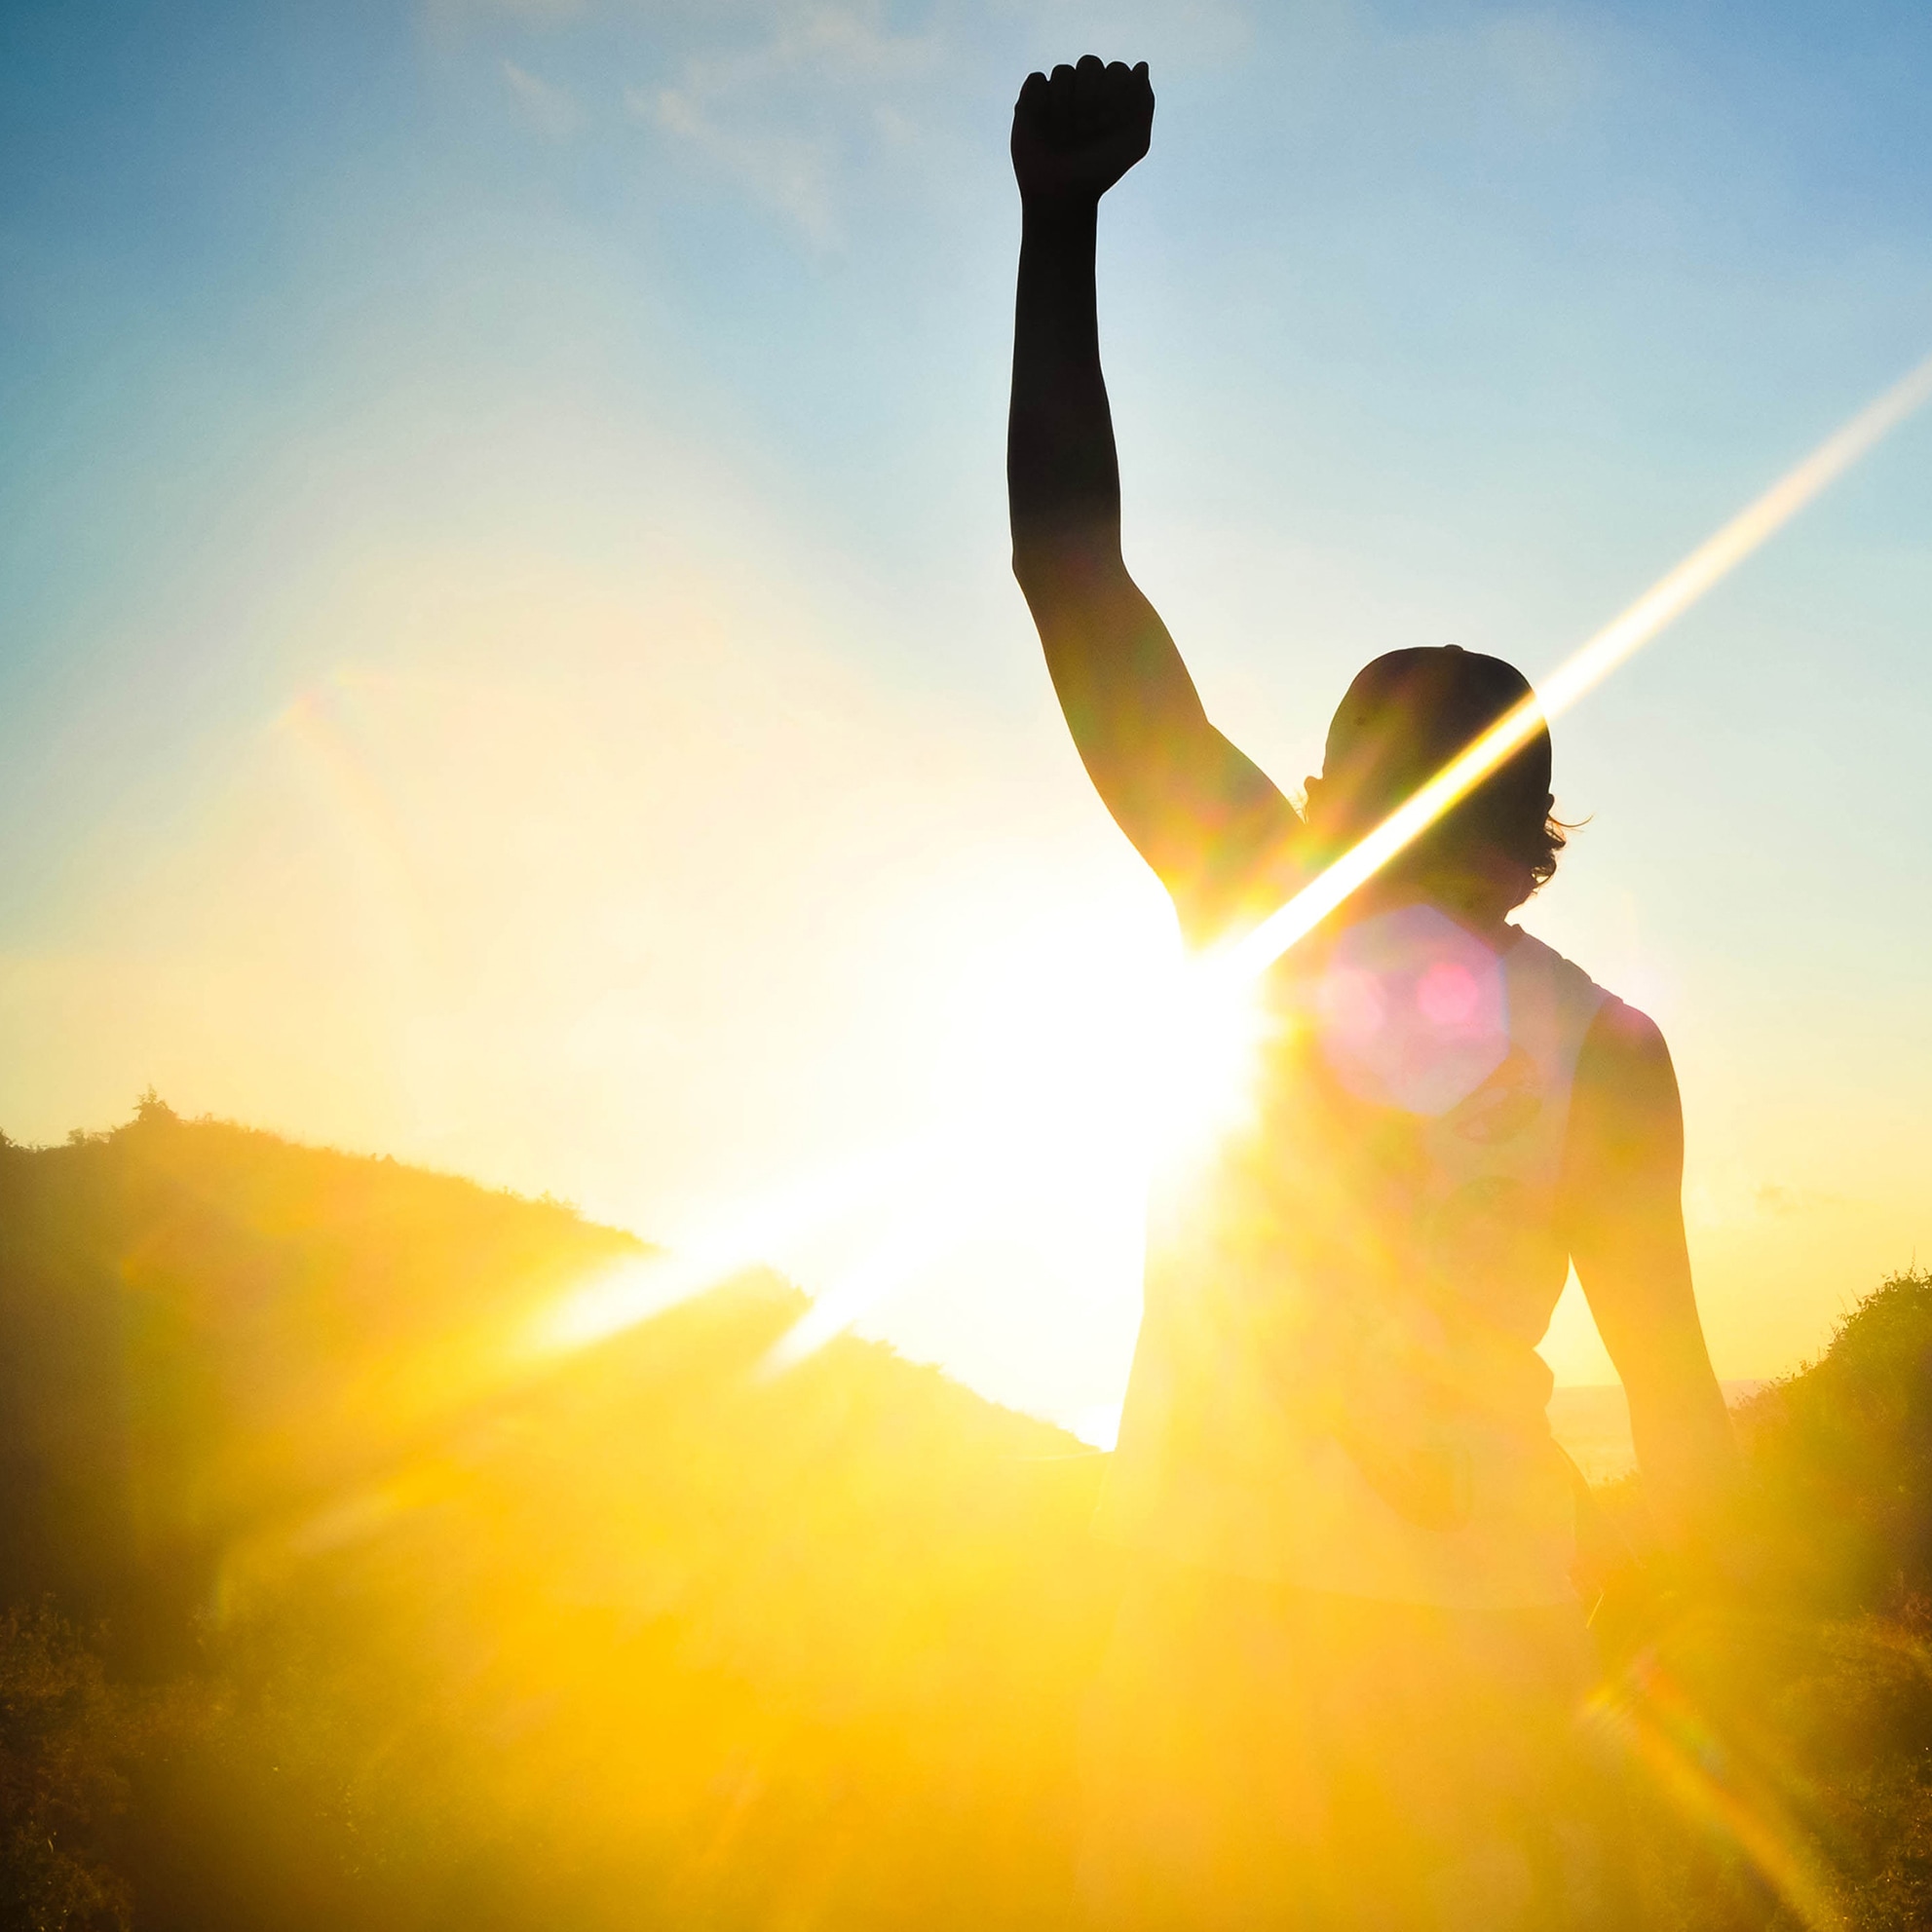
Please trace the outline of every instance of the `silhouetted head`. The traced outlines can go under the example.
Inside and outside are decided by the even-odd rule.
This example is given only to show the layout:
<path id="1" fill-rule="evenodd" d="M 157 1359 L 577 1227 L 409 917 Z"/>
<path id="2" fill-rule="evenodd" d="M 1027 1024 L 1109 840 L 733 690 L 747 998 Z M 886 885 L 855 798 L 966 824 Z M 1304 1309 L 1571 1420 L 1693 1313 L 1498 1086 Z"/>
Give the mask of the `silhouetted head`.
<path id="1" fill-rule="evenodd" d="M 1525 676 L 1502 660 L 1452 647 L 1404 649 L 1377 658 L 1355 676 L 1336 712 L 1327 736 L 1322 777 L 1307 781 L 1310 825 L 1325 842 L 1341 850 L 1375 826 L 1473 739 L 1534 692 Z M 1563 829 L 1551 816 L 1551 741 L 1545 726 L 1390 866 L 1388 878 L 1422 882 L 1500 914 L 1521 902 L 1551 877 L 1565 841 Z"/>

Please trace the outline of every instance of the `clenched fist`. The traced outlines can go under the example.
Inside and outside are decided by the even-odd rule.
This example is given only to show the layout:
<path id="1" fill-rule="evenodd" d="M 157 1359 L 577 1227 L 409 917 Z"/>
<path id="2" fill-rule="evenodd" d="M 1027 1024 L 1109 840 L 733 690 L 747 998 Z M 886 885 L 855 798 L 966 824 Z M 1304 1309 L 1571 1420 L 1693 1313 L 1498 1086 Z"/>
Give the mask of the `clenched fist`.
<path id="1" fill-rule="evenodd" d="M 1149 151 L 1155 102 L 1145 61 L 1131 68 L 1119 61 L 1106 64 L 1090 54 L 1074 66 L 1058 65 L 1049 77 L 1037 71 L 1027 78 L 1015 106 L 1010 151 L 1022 198 L 1030 203 L 1093 203 Z"/>

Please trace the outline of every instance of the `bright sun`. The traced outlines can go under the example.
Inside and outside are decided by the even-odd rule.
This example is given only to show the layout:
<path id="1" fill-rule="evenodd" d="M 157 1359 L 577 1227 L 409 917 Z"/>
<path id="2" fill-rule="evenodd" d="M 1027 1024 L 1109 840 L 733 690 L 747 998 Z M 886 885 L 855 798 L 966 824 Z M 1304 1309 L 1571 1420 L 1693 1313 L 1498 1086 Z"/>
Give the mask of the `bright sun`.
<path id="1" fill-rule="evenodd" d="M 1264 1021 L 1255 977 L 1191 958 L 1171 931 L 1070 914 L 991 939 L 966 962 L 948 999 L 938 1003 L 935 1100 L 928 1119 L 877 1150 L 738 1203 L 716 1228 L 680 1241 L 671 1255 L 624 1266 L 541 1311 L 523 1345 L 543 1356 L 583 1348 L 746 1267 L 825 1236 L 852 1259 L 812 1276 L 815 1306 L 774 1354 L 774 1370 L 798 1361 L 922 1274 L 965 1230 L 998 1229 L 1019 1243 L 1051 1247 L 1072 1198 L 1100 1206 L 1120 1225 L 1139 1227 L 1149 1178 L 1156 1169 L 1197 1158 L 1246 1117 Z"/>

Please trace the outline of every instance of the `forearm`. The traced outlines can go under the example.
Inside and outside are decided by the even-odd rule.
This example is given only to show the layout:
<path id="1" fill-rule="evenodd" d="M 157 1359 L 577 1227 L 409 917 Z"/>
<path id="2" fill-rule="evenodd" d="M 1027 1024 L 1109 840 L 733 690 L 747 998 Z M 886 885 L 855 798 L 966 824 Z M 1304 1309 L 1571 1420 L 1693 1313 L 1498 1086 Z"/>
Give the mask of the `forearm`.
<path id="1" fill-rule="evenodd" d="M 1721 1531 L 1734 1501 L 1739 1478 L 1738 1455 L 1729 1418 L 1718 1383 L 1699 1336 L 1695 1348 L 1677 1351 L 1679 1359 L 1651 1362 L 1625 1376 L 1633 1439 L 1656 1529 L 1668 1544 L 1694 1551 Z"/>
<path id="2" fill-rule="evenodd" d="M 1008 480 L 1015 572 L 1036 620 L 1058 694 L 1084 757 L 1126 754 L 1157 792 L 1167 788 L 1165 776 L 1151 768 L 1166 749 L 1160 740 L 1178 727 L 1189 739 L 1206 728 L 1197 696 L 1166 629 L 1127 574 L 1120 552 L 1120 496 L 1117 450 L 1099 355 L 1095 288 L 1096 206 L 1089 198 L 1024 202 L 1008 442 Z M 1094 772 L 1104 793 L 1118 789 L 1112 775 Z"/>
<path id="3" fill-rule="evenodd" d="M 1120 488 L 1114 434 L 1099 352 L 1094 275 L 1099 199 L 1147 153 L 1155 105 L 1146 68 L 1088 58 L 1028 77 L 1015 108 L 1011 150 L 1023 212 L 1016 304 L 1007 466 L 1014 571 L 1035 620 L 1057 695 L 1087 773 L 1119 825 L 1171 890 L 1190 936 L 1203 939 L 1225 927 L 1255 858 L 1300 829 L 1299 820 L 1263 775 L 1209 725 L 1194 687 L 1163 623 L 1127 574 L 1120 552 Z"/>
<path id="4" fill-rule="evenodd" d="M 1730 1423 L 1699 1321 L 1681 1228 L 1662 1206 L 1652 1215 L 1625 1223 L 1608 1253 L 1585 1242 L 1574 1255 L 1579 1277 L 1627 1396 L 1632 1438 L 1655 1528 L 1667 1543 L 1681 1545 L 1701 1541 L 1715 1516 L 1723 1512 L 1736 1485 L 1736 1453 Z"/>
<path id="5" fill-rule="evenodd" d="M 1023 583 L 1070 568 L 1076 572 L 1118 569 L 1119 560 L 1119 479 L 1112 421 L 1099 355 L 1095 281 L 1097 203 L 1072 199 L 1025 203 L 1017 288 L 1007 471 L 1015 567 Z"/>
<path id="6" fill-rule="evenodd" d="M 1666 1542 L 1688 1550 L 1704 1542 L 1733 1501 L 1739 1473 L 1735 1444 L 1699 1318 L 1682 1209 L 1684 1126 L 1676 1077 L 1662 1036 L 1648 1017 L 1611 999 L 1594 1019 L 1578 1059 L 1566 1155 L 1562 1211 L 1578 1278 L 1628 1397 L 1633 1441 L 1655 1527 Z"/>

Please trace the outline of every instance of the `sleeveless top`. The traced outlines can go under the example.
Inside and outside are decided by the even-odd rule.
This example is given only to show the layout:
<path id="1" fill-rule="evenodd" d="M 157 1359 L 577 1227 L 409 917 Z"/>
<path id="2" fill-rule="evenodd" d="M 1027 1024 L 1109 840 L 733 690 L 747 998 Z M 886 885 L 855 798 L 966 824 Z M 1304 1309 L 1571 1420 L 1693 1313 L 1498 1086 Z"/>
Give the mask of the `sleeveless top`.
<path id="1" fill-rule="evenodd" d="M 1151 1200 L 1143 1322 L 1097 1528 L 1112 1538 L 1249 1577 L 1388 1601 L 1479 1609 L 1572 1602 L 1572 1472 L 1548 1432 L 1549 1371 L 1535 1351 L 1568 1277 L 1569 1256 L 1555 1214 L 1572 1087 L 1582 1039 L 1608 996 L 1579 969 L 1526 933 L 1497 953 L 1432 906 L 1418 902 L 1305 940 L 1270 970 L 1263 992 L 1267 1027 L 1247 1118 L 1195 1171 L 1163 1177 Z"/>

